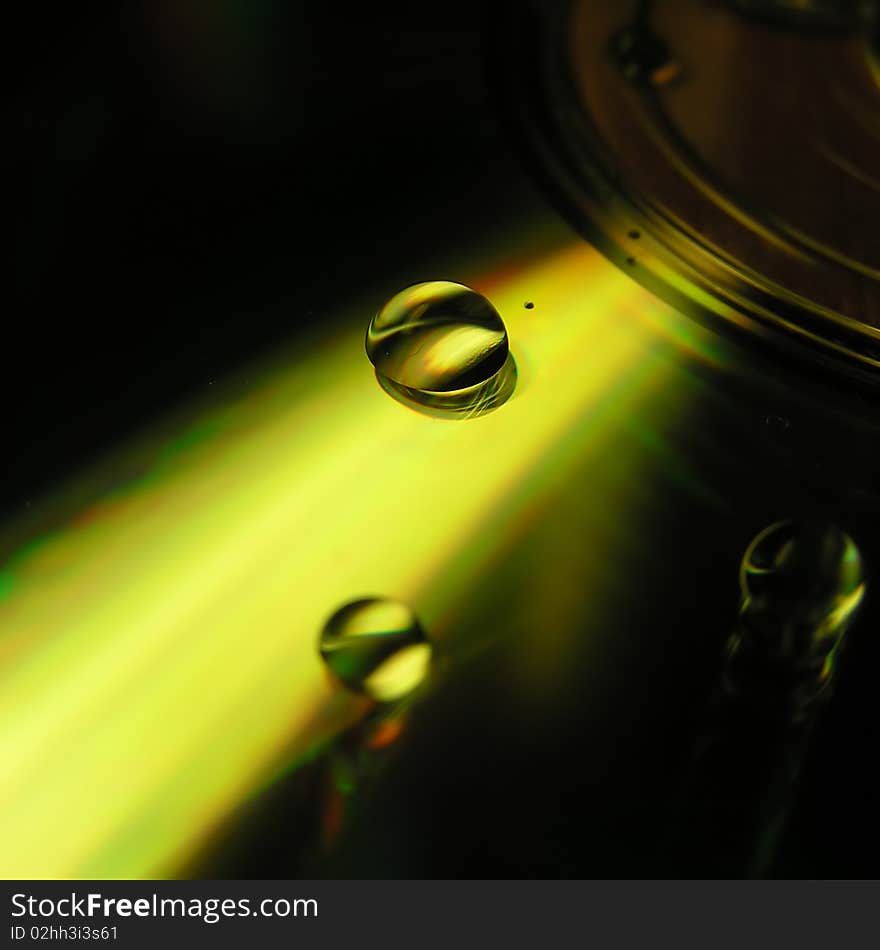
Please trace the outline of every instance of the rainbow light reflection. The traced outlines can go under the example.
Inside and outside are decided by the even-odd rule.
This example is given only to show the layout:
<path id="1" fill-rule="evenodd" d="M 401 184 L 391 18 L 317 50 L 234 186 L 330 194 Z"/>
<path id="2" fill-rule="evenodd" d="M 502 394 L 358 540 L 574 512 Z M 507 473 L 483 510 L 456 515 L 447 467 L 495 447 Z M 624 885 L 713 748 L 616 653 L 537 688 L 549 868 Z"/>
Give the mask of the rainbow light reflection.
<path id="1" fill-rule="evenodd" d="M 316 651 L 316 637 L 328 615 L 345 601 L 377 593 L 412 605 L 430 633 L 443 637 L 452 608 L 524 520 L 534 517 L 561 478 L 634 400 L 647 398 L 664 374 L 648 312 L 661 320 L 664 306 L 579 243 L 515 271 L 468 281 L 495 304 L 507 324 L 519 371 L 519 385 L 508 405 L 468 422 L 431 419 L 393 402 L 378 386 L 363 348 L 364 328 L 376 301 L 354 314 L 346 331 L 299 356 L 293 366 L 269 376 L 242 401 L 206 412 L 195 434 L 183 431 L 146 478 L 104 498 L 59 532 L 24 550 L 4 567 L 0 685 L 0 871 L 6 878 L 172 877 L 195 856 L 232 810 L 272 775 L 300 759 L 361 713 L 362 705 L 332 689 Z"/>

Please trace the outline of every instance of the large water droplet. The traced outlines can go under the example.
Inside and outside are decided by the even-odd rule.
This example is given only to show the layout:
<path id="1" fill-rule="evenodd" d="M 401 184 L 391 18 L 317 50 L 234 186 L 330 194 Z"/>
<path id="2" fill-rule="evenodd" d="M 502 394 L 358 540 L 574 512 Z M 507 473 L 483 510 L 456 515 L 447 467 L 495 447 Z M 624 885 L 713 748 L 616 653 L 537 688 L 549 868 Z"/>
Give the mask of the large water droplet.
<path id="1" fill-rule="evenodd" d="M 507 332 L 500 315 L 486 298 L 462 284 L 445 281 L 432 281 L 412 285 L 391 298 L 371 321 L 366 338 L 366 349 L 381 386 L 395 398 L 417 409 L 443 415 L 477 415 L 495 408 L 510 398 L 516 383 L 516 366 L 509 352 Z"/>
<path id="2" fill-rule="evenodd" d="M 432 650 L 418 621 L 410 609 L 397 601 L 383 598 L 366 598 L 349 603 L 334 613 L 325 624 L 319 646 L 321 655 L 334 675 L 353 691 L 362 693 L 379 702 L 390 702 L 403 698 L 424 680 L 429 670 Z"/>

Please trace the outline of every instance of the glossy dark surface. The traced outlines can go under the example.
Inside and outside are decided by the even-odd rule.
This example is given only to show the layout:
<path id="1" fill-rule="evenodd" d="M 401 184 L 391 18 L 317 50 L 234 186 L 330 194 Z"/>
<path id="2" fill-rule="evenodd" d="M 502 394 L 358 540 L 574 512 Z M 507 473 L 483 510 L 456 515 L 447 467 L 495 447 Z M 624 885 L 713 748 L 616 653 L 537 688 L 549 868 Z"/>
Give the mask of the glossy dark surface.
<path id="1" fill-rule="evenodd" d="M 473 3 L 344 14 L 322 4 L 252 4 L 245 9 L 169 2 L 88 15 L 71 11 L 49 22 L 35 11 L 19 29 L 12 192 L 19 243 L 9 302 L 14 373 L 3 380 L 10 413 L 5 446 L 14 463 L 4 487 L 4 508 L 19 515 L 29 499 L 243 361 L 342 313 L 346 301 L 373 294 L 379 303 L 398 291 L 401 271 L 413 280 L 439 278 L 448 258 L 515 232 L 521 252 L 546 253 L 545 231 L 572 236 L 521 145 L 497 46 L 507 5 L 477 11 Z M 855 537 L 865 559 L 869 588 L 880 560 L 880 455 L 874 402 L 790 359 L 781 370 L 772 353 L 720 343 L 726 360 L 722 371 L 670 346 L 659 355 L 669 373 L 610 434 L 603 457 L 578 461 L 540 516 L 475 585 L 461 612 L 456 641 L 486 645 L 457 664 L 411 709 L 405 729 L 352 800 L 347 825 L 328 851 L 315 845 L 327 777 L 314 762 L 245 804 L 191 873 L 206 876 L 631 877 L 672 873 L 663 836 L 738 609 L 737 566 L 752 536 L 781 517 L 821 513 Z M 795 877 L 876 877 L 880 828 L 876 805 L 878 612 L 870 598 L 842 661 L 837 694 L 818 724 L 772 875 Z M 593 503 L 624 491 L 614 459 L 632 459 L 622 481 L 630 500 L 618 509 Z M 547 667 L 534 674 L 536 645 L 558 634 Z"/>

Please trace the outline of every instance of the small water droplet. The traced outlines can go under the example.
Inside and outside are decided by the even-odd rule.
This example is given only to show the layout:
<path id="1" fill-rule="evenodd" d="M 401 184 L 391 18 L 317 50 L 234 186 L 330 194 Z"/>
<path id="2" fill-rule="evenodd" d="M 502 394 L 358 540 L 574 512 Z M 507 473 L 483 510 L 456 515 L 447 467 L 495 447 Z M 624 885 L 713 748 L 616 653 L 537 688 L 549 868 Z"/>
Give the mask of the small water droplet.
<path id="1" fill-rule="evenodd" d="M 378 381 L 390 395 L 412 407 L 442 415 L 475 415 L 494 409 L 510 397 L 516 383 L 516 368 L 509 351 L 507 331 L 499 314 L 486 298 L 461 284 L 445 281 L 432 281 L 413 285 L 392 297 L 372 320 L 367 332 L 366 352 L 375 367 Z"/>
<path id="2" fill-rule="evenodd" d="M 410 609 L 397 601 L 385 598 L 365 598 L 347 604 L 334 613 L 326 623 L 321 635 L 319 647 L 321 655 L 332 673 L 350 689 L 368 696 L 379 703 L 397 701 L 410 693 L 425 679 L 430 667 L 432 650 L 418 621 Z"/>
<path id="3" fill-rule="evenodd" d="M 764 421 L 767 433 L 773 438 L 778 439 L 784 438 L 787 434 L 791 426 L 790 420 L 786 417 L 775 414 L 768 414 Z"/>
<path id="4" fill-rule="evenodd" d="M 646 23 L 640 23 L 625 28 L 612 37 L 609 46 L 611 54 L 616 60 L 624 76 L 631 82 L 660 88 L 679 78 L 682 72 L 681 65 L 673 57 L 665 40 Z"/>

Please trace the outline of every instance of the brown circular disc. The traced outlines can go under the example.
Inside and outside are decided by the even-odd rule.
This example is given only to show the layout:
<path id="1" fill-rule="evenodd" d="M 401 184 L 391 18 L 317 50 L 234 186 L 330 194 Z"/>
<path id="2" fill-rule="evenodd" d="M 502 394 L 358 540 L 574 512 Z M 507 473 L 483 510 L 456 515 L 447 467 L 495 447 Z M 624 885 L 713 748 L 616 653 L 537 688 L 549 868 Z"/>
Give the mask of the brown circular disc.
<path id="1" fill-rule="evenodd" d="M 533 106 L 532 137 L 556 188 L 610 256 L 635 277 L 679 304 L 786 346 L 797 354 L 809 353 L 865 379 L 880 378 L 880 72 L 869 27 L 843 22 L 830 26 L 817 16 L 781 20 L 748 12 L 778 5 L 698 0 L 608 3 L 575 0 L 542 10 L 544 49 Z"/>

